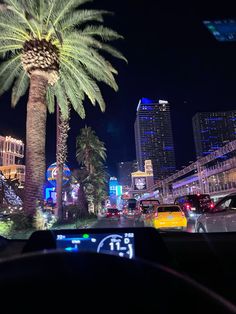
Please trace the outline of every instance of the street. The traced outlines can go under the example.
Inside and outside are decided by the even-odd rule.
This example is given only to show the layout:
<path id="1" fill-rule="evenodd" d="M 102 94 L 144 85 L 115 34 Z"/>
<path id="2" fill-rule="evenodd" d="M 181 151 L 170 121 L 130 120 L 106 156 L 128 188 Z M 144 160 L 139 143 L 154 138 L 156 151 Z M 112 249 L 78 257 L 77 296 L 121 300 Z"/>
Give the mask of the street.
<path id="1" fill-rule="evenodd" d="M 95 228 L 116 228 L 135 227 L 144 227 L 144 223 L 142 222 L 136 222 L 136 221 L 132 219 L 128 219 L 124 217 L 122 217 L 119 219 L 120 220 L 116 219 L 100 218 L 93 226 Z"/>
<path id="2" fill-rule="evenodd" d="M 95 224 L 94 223 L 93 228 L 116 228 L 135 227 L 144 227 L 144 223 L 140 221 L 135 221 L 132 219 L 128 219 L 124 217 L 121 217 L 119 220 L 117 219 L 99 218 Z M 195 232 L 194 229 L 194 221 L 188 221 L 187 229 L 184 231 L 192 233 Z M 169 231 L 174 231 L 173 229 Z"/>

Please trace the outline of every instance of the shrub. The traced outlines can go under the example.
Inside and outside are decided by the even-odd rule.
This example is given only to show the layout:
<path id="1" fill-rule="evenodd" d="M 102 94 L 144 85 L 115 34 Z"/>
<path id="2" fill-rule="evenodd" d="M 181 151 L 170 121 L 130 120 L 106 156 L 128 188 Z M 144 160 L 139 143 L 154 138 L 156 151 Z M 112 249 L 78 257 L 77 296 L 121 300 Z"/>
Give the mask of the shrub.
<path id="1" fill-rule="evenodd" d="M 11 218 L 10 218 L 13 223 L 13 229 L 16 230 L 22 230 L 29 229 L 33 227 L 33 223 L 32 218 L 27 215 L 23 212 L 19 212 L 21 213 L 15 213 L 11 215 Z"/>
<path id="2" fill-rule="evenodd" d="M 46 228 L 47 222 L 41 209 L 39 208 L 37 208 L 33 221 L 33 226 L 34 226 L 36 230 L 45 230 Z"/>
<path id="3" fill-rule="evenodd" d="M 9 237 L 11 233 L 12 229 L 13 223 L 12 221 L 0 221 L 0 235 L 4 237 Z"/>
<path id="4" fill-rule="evenodd" d="M 52 213 L 50 210 L 45 210 L 38 207 L 35 214 L 33 224 L 36 230 L 41 230 L 49 229 L 56 223 L 57 219 Z"/>

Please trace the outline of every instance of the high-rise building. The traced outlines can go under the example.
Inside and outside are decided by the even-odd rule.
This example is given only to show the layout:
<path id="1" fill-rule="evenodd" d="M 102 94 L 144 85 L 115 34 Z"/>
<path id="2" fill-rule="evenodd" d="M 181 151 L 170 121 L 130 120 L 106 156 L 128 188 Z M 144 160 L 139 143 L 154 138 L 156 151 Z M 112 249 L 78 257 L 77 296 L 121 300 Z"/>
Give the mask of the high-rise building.
<path id="1" fill-rule="evenodd" d="M 168 102 L 163 100 L 154 101 L 144 98 L 142 98 L 139 103 L 137 109 L 137 114 L 135 124 L 135 134 L 136 154 L 139 170 L 144 170 L 144 160 L 151 160 L 153 166 L 154 180 L 161 180 L 175 171 L 175 158 L 173 140 L 170 111 L 170 106 Z"/>
<path id="2" fill-rule="evenodd" d="M 197 158 L 198 157 L 204 156 L 218 149 L 223 146 L 227 143 L 236 139 L 236 110 L 231 111 L 221 112 L 200 112 L 195 115 L 192 120 L 193 126 L 194 138 Z"/>
<path id="3" fill-rule="evenodd" d="M 7 179 L 19 179 L 20 181 L 24 181 L 25 177 L 25 166 L 20 164 L 24 156 L 24 143 L 20 140 L 15 139 L 9 136 L 4 137 L 0 135 L 0 170 L 4 175 Z"/>
<path id="4" fill-rule="evenodd" d="M 131 174 L 132 172 L 136 172 L 138 170 L 138 166 L 137 161 L 127 161 L 125 162 L 120 162 L 117 164 L 118 178 L 119 184 L 123 186 L 131 186 Z"/>

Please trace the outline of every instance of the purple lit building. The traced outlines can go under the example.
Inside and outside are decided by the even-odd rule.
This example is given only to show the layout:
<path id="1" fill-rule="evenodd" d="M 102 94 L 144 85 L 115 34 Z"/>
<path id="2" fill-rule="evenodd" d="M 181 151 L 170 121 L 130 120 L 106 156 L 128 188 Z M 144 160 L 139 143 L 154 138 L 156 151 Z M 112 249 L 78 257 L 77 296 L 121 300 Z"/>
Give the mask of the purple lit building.
<path id="1" fill-rule="evenodd" d="M 236 140 L 236 109 L 231 111 L 213 112 L 199 112 L 192 118 L 194 137 L 197 157 L 201 157 L 209 154 L 218 149 L 226 144 L 231 141 Z"/>
<path id="2" fill-rule="evenodd" d="M 170 106 L 168 101 L 158 100 L 160 101 L 153 101 L 149 99 L 142 98 L 139 103 L 137 109 L 137 114 L 135 124 L 135 134 L 136 154 L 139 170 L 144 170 L 144 160 L 152 160 L 154 180 L 160 180 L 166 177 L 175 171 L 175 158 L 170 111 Z"/>

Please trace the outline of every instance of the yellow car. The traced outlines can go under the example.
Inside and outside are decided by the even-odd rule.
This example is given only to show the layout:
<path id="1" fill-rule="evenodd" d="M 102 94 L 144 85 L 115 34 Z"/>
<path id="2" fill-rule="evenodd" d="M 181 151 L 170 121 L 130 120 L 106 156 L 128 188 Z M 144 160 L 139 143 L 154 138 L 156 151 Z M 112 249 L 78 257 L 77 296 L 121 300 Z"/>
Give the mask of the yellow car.
<path id="1" fill-rule="evenodd" d="M 167 229 L 165 228 L 172 229 L 185 229 L 187 226 L 187 220 L 184 214 L 179 205 L 157 205 L 152 213 L 152 214 L 147 215 L 146 220 L 145 218 L 145 223 L 147 226 L 151 226 L 157 229 Z"/>

